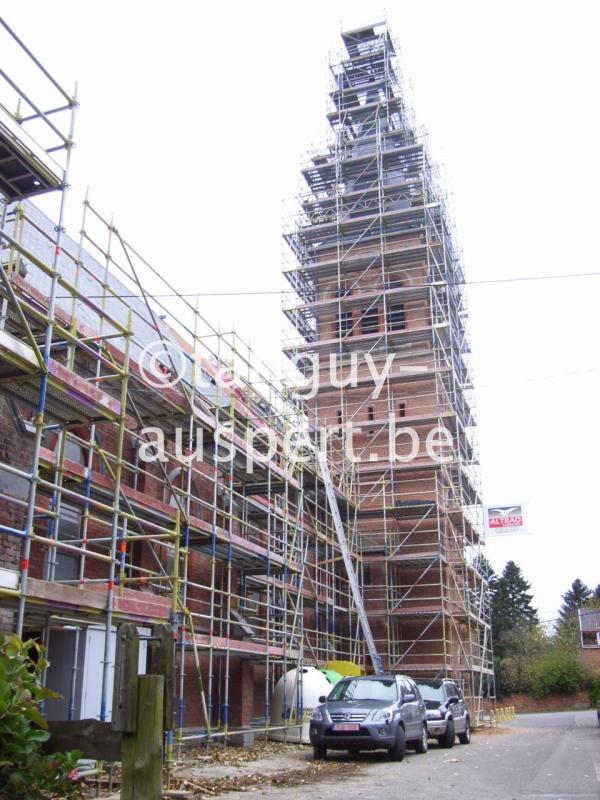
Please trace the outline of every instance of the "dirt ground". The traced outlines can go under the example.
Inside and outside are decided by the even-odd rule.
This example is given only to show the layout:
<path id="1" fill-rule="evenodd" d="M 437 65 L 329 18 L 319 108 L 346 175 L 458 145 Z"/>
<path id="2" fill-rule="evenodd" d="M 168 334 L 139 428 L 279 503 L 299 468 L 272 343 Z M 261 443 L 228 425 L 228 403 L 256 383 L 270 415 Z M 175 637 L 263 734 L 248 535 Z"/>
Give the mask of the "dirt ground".
<path id="1" fill-rule="evenodd" d="M 183 761 L 176 763 L 171 779 L 171 788 L 192 791 L 196 799 L 215 797 L 227 792 L 253 791 L 260 787 L 297 786 L 349 777 L 361 768 L 359 763 L 347 761 L 313 761 L 311 747 L 298 745 L 273 743 L 259 743 L 251 749 L 231 748 L 212 748 L 208 755 L 205 748 L 183 752 Z"/>
<path id="2" fill-rule="evenodd" d="M 186 747 L 177 752 L 165 796 L 172 798 L 188 798 L 200 800 L 226 796 L 231 793 L 256 792 L 255 797 L 262 796 L 263 791 L 270 792 L 297 787 L 299 796 L 302 792 L 301 787 L 309 791 L 311 784 L 320 787 L 329 782 L 341 783 L 345 781 L 355 782 L 363 772 L 373 765 L 373 757 L 377 759 L 382 754 L 364 754 L 357 758 L 350 758 L 344 751 L 325 761 L 313 761 L 312 748 L 308 746 L 258 741 L 253 748 L 225 747 L 214 743 L 207 752 L 206 747 L 192 748 Z M 106 800 L 118 800 L 118 773 L 115 773 L 111 793 L 106 785 L 98 795 L 96 787 L 90 787 L 89 797 L 100 797 Z M 493 728 L 480 731 L 478 737 L 493 737 L 507 733 L 509 729 Z M 316 794 L 310 794 L 317 800 L 326 794 L 318 789 Z"/>
<path id="3" fill-rule="evenodd" d="M 289 786 L 350 778 L 372 762 L 369 754 L 351 758 L 344 752 L 339 753 L 337 758 L 325 761 L 314 761 L 311 746 L 260 742 L 252 748 L 246 749 L 232 747 L 224 748 L 212 748 L 208 754 L 205 748 L 182 751 L 182 761 L 177 762 L 172 774 L 172 784 L 182 789 L 187 782 L 190 789 L 198 787 L 209 789 L 206 796 L 214 796 L 211 792 L 245 790 L 260 786 Z M 482 728 L 476 735 L 480 738 L 501 736 L 511 732 L 510 728 Z M 200 788 L 198 798 L 202 796 Z"/>

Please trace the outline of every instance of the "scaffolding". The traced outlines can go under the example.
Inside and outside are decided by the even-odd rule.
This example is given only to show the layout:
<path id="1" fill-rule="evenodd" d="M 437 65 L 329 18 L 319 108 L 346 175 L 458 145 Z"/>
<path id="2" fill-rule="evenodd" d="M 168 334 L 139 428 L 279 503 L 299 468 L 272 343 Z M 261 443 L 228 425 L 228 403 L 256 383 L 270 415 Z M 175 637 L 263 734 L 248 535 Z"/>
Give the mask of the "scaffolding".
<path id="1" fill-rule="evenodd" d="M 297 298 L 285 310 L 300 336 L 285 349 L 308 376 L 316 355 L 337 355 L 341 373 L 359 353 L 379 369 L 389 353 L 397 358 L 378 397 L 372 400 L 372 374 L 362 362 L 355 387 L 338 387 L 322 363 L 320 389 L 314 402 L 281 382 L 235 332 L 216 329 L 188 299 L 86 197 L 78 239 L 66 235 L 64 222 L 77 93 L 66 93 L 4 22 L 0 30 L 44 82 L 43 103 L 1 71 L 9 95 L 0 94 L 0 422 L 0 624 L 44 641 L 52 664 L 45 680 L 65 696 L 62 706 L 47 704 L 48 717 L 78 719 L 83 711 L 82 686 L 91 671 L 85 658 L 93 633 L 99 644 L 97 694 L 87 712 L 105 721 L 110 714 L 115 626 L 127 619 L 145 630 L 168 621 L 173 625 L 177 672 L 175 729 L 178 742 L 219 739 L 239 730 L 270 731 L 270 698 L 276 681 L 291 668 L 347 658 L 368 669 L 378 653 L 386 669 L 463 678 L 468 696 L 481 702 L 491 670 L 486 584 L 480 571 L 481 519 L 461 267 L 435 171 L 398 86 L 394 45 L 386 30 L 368 28 L 343 35 L 348 57 L 333 67 L 332 144 L 313 156 L 303 173 L 310 188 L 286 237 L 296 260 L 285 272 Z M 453 433 L 442 464 L 434 464 L 423 449 L 410 464 L 379 458 L 391 426 L 427 432 L 441 421 Z M 355 440 L 357 454 L 349 453 L 340 429 L 353 420 L 367 424 Z M 28 198 L 52 194 L 59 205 L 54 222 Z M 300 691 L 295 708 L 285 708 L 280 727 L 292 726 L 305 717 Z M 365 608 L 373 641 L 364 636 L 361 605 Z M 67 666 L 57 687 L 57 665 Z"/>
<path id="2" fill-rule="evenodd" d="M 104 721 L 110 716 L 115 625 L 127 619 L 145 630 L 169 621 L 173 627 L 177 670 L 175 737 L 181 742 L 226 737 L 234 730 L 270 731 L 270 698 L 276 681 L 292 667 L 345 659 L 367 666 L 367 650 L 344 557 L 358 570 L 358 519 L 354 496 L 356 477 L 337 439 L 328 443 L 328 468 L 321 470 L 314 444 L 318 437 L 304 402 L 278 380 L 235 332 L 220 332 L 167 280 L 168 271 L 156 269 L 86 197 L 78 240 L 68 237 L 63 228 L 76 99 L 64 92 L 4 22 L 1 29 L 66 100 L 45 112 L 5 74 L 10 88 L 34 110 L 30 114 L 1 105 L 0 188 L 3 194 L 0 234 L 0 397 L 3 447 L 0 456 L 0 601 L 3 626 L 43 640 L 52 665 L 44 678 L 55 689 L 61 664 L 62 707 L 46 703 L 48 717 L 76 719 L 82 715 L 82 684 L 90 670 L 81 659 L 91 631 L 101 636 L 98 689 L 91 714 Z M 68 132 L 59 138 L 66 157 L 62 167 L 53 161 L 54 146 L 31 145 L 21 130 L 31 114 L 45 122 L 66 111 L 69 115 Z M 26 198 L 48 191 L 60 197 L 57 225 Z M 304 719 L 300 691 L 296 708 L 284 709 L 282 728 Z M 346 551 L 342 552 L 334 512 L 343 521 Z"/>
<path id="3" fill-rule="evenodd" d="M 326 145 L 309 155 L 301 173 L 307 187 L 285 231 L 289 257 L 284 273 L 294 292 L 284 300 L 284 311 L 293 328 L 283 348 L 301 374 L 319 390 L 309 403 L 314 420 L 323 420 L 344 438 L 350 428 L 358 478 L 358 531 L 364 602 L 385 668 L 418 677 L 451 677 L 461 682 L 477 717 L 481 718 L 484 698 L 494 693 L 487 585 L 480 568 L 483 527 L 463 271 L 441 182 L 428 152 L 425 134 L 416 127 L 398 61 L 398 49 L 385 23 L 342 33 L 344 52 L 331 67 L 330 112 L 326 115 L 332 131 Z M 442 429 L 446 432 L 436 449 L 425 447 L 429 437 Z M 373 381 L 376 375 L 386 375 L 379 388 Z"/>

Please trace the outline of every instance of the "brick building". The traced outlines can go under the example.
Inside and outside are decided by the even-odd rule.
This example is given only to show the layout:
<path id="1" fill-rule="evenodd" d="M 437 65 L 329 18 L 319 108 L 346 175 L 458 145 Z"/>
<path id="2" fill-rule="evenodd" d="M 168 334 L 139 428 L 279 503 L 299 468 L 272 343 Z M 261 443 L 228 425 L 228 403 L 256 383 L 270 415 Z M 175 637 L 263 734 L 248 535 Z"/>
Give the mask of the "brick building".
<path id="1" fill-rule="evenodd" d="M 473 697 L 480 697 L 490 670 L 485 584 L 476 567 L 481 541 L 476 456 L 472 432 L 462 276 L 433 168 L 401 96 L 390 33 L 378 26 L 343 34 L 347 55 L 334 69 L 331 147 L 310 160 L 300 225 L 285 235 L 299 261 L 286 272 L 297 298 L 286 310 L 303 338 L 287 349 L 307 374 L 314 355 L 339 355 L 341 375 L 357 353 L 357 386 L 336 389 L 322 361 L 317 397 L 307 403 L 281 384 L 237 336 L 221 333 L 86 199 L 77 240 L 63 230 L 76 99 L 53 81 L 52 121 L 13 80 L 11 91 L 21 95 L 20 120 L 0 106 L 0 332 L 0 626 L 42 639 L 49 651 L 48 685 L 60 691 L 62 700 L 48 702 L 46 713 L 53 718 L 109 717 L 116 625 L 133 620 L 144 635 L 167 621 L 173 626 L 176 661 L 176 727 L 199 734 L 266 724 L 274 682 L 291 667 L 347 659 L 372 668 L 351 578 L 356 573 L 383 666 L 422 675 L 457 675 Z M 380 456 L 391 426 L 413 426 L 419 436 L 416 458 L 401 463 Z M 442 423 L 451 433 L 440 464 L 426 450 L 427 435 Z M 365 423 L 355 439 L 360 461 L 348 454 L 341 428 L 352 419 Z M 372 397 L 372 370 L 381 371 L 389 354 L 396 359 L 378 397 Z M 327 426 L 327 465 L 321 468 L 313 450 L 322 424 Z M 29 199 L 43 193 L 56 197 L 56 216 L 46 216 Z M 43 146 L 28 136 L 28 121 L 49 125 Z M 398 436 L 398 455 L 409 456 L 412 444 Z M 335 524 L 337 510 L 343 521 L 342 537 Z M 282 724 L 302 708 L 285 712 Z M 150 654 L 142 647 L 141 670 Z"/>
<path id="2" fill-rule="evenodd" d="M 310 404 L 316 418 L 324 419 L 343 436 L 352 424 L 356 466 L 358 538 L 366 607 L 385 666 L 417 676 L 449 676 L 462 681 L 473 699 L 491 690 L 492 661 L 486 582 L 479 570 L 482 529 L 479 471 L 469 361 L 469 345 L 463 271 L 444 195 L 422 131 L 416 127 L 398 66 L 398 49 L 384 23 L 346 32 L 342 36 L 344 52 L 331 68 L 328 145 L 308 155 L 302 174 L 308 188 L 285 236 L 292 256 L 285 273 L 296 294 L 285 310 L 296 331 L 285 351 L 319 389 Z"/>

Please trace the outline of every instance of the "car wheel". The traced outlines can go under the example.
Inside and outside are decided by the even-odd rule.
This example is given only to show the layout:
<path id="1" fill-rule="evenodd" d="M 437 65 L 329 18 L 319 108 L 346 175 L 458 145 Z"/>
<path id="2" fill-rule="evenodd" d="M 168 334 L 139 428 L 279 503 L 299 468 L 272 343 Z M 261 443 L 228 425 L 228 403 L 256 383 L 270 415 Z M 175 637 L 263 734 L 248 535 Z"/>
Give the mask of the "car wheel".
<path id="1" fill-rule="evenodd" d="M 401 726 L 398 728 L 395 745 L 388 749 L 388 755 L 391 760 L 401 762 L 404 756 L 406 744 L 404 729 Z"/>
<path id="2" fill-rule="evenodd" d="M 464 732 L 459 734 L 458 736 L 460 744 L 469 744 L 471 740 L 471 733 L 470 722 L 467 717 L 465 724 L 465 728 Z"/>
<path id="3" fill-rule="evenodd" d="M 453 747 L 455 740 L 455 729 L 453 720 L 448 720 L 447 722 L 445 734 L 437 738 L 440 745 L 440 747 L 449 749 Z"/>
<path id="4" fill-rule="evenodd" d="M 414 747 L 416 754 L 423 754 L 427 752 L 428 748 L 428 735 L 427 726 L 428 725 L 424 724 L 422 734 L 420 739 L 415 741 Z"/>
<path id="5" fill-rule="evenodd" d="M 327 748 L 322 744 L 317 744 L 313 746 L 313 754 L 315 759 L 321 760 L 326 758 Z"/>

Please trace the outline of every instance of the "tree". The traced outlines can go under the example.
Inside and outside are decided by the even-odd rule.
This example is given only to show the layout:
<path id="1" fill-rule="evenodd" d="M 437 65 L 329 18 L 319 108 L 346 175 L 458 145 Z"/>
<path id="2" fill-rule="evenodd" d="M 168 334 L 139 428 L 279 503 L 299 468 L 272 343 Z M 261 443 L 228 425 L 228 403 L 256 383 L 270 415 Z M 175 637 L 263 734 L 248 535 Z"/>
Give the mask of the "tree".
<path id="1" fill-rule="evenodd" d="M 496 660 L 495 668 L 497 683 L 496 687 L 499 695 L 523 692 L 527 693 L 533 690 L 534 682 L 534 667 L 537 662 L 544 659 L 551 651 L 552 643 L 541 625 L 527 625 L 503 635 L 502 644 L 505 656 Z"/>
<path id="2" fill-rule="evenodd" d="M 491 601 L 491 614 L 492 630 L 495 652 L 498 657 L 503 657 L 510 638 L 515 632 L 537 625 L 539 621 L 537 611 L 532 604 L 531 584 L 525 579 L 519 566 L 512 560 L 507 562 L 502 573 L 494 582 Z"/>
<path id="3" fill-rule="evenodd" d="M 475 565 L 479 572 L 488 582 L 490 589 L 494 587 L 497 577 L 491 564 L 484 554 L 480 553 L 477 557 Z"/>
<path id="4" fill-rule="evenodd" d="M 592 600 L 600 602 L 600 582 L 595 588 L 592 593 Z"/>
<path id="5" fill-rule="evenodd" d="M 486 604 L 491 601 L 497 577 L 494 573 L 492 565 L 481 552 L 476 559 L 474 565 L 478 572 L 487 582 L 487 586 L 484 593 Z M 476 584 L 468 590 L 472 607 L 478 610 L 481 602 L 481 591 Z"/>
<path id="6" fill-rule="evenodd" d="M 589 587 L 577 577 L 572 583 L 570 589 L 562 595 L 563 602 L 559 612 L 559 618 L 557 631 L 558 635 L 564 638 L 577 633 L 578 627 L 578 610 L 588 602 L 592 596 L 592 592 Z"/>

